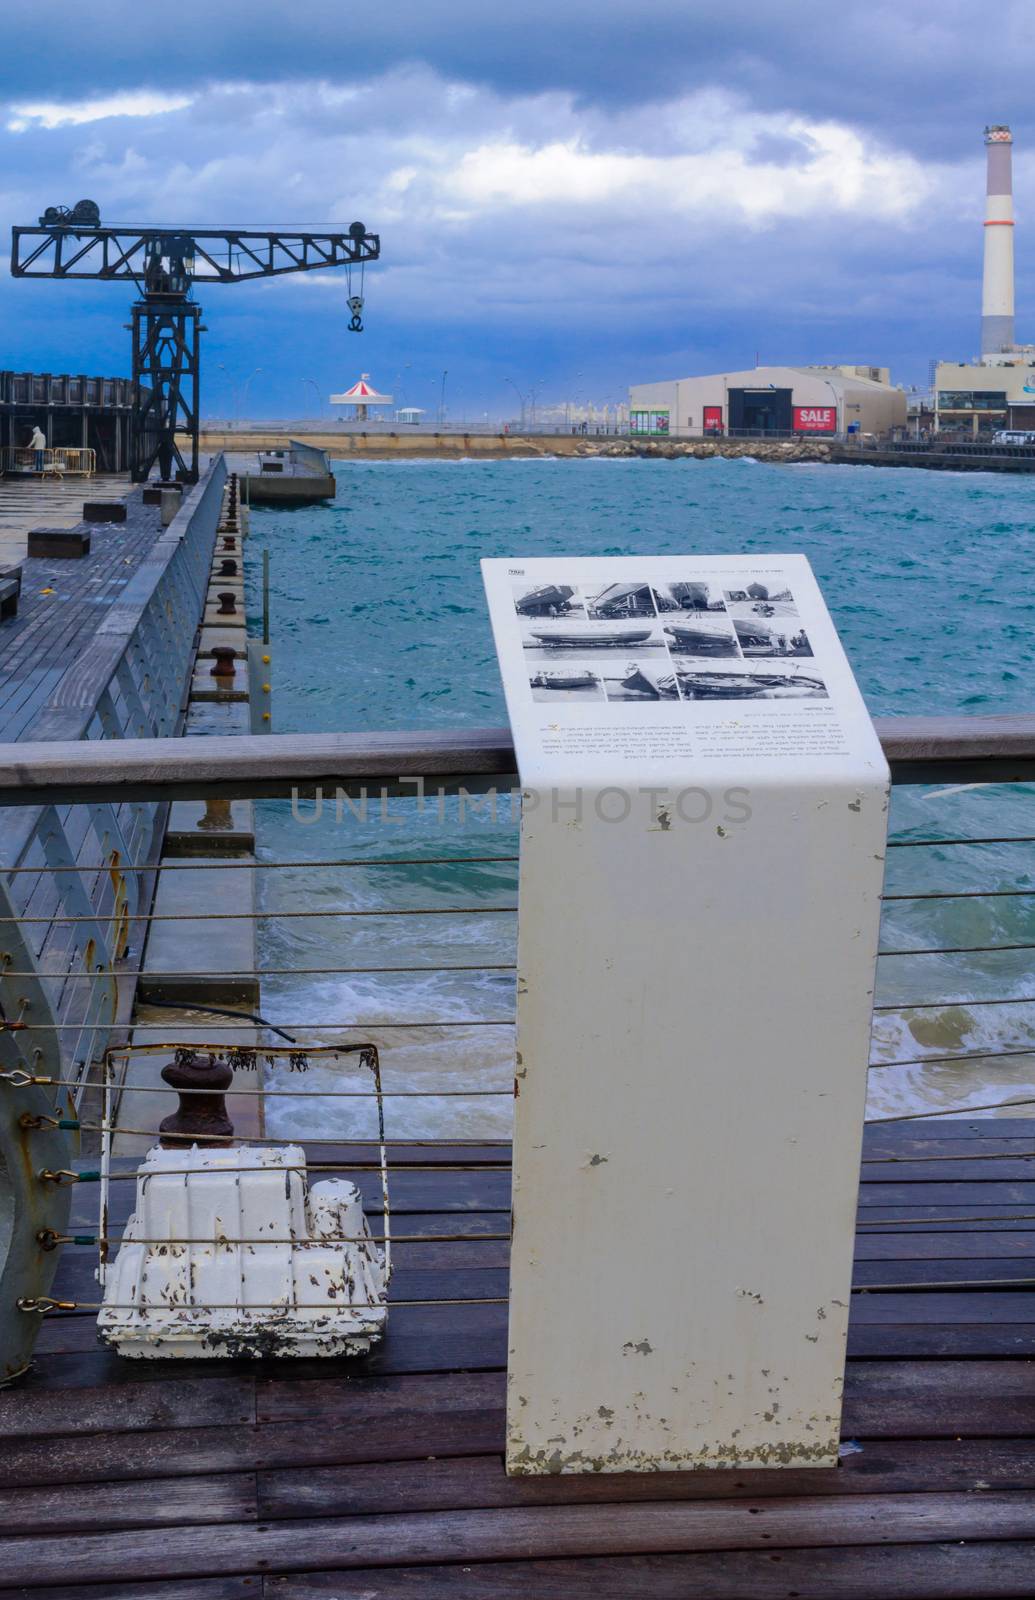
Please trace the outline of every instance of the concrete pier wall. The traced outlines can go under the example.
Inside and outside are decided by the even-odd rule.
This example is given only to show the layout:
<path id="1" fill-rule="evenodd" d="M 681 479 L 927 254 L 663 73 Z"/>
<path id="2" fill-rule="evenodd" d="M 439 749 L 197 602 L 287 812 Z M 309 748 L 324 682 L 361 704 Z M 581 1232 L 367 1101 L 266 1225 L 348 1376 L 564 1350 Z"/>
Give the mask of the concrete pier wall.
<path id="1" fill-rule="evenodd" d="M 620 457 L 697 458 L 750 456 L 773 461 L 830 460 L 832 447 L 826 440 L 812 439 L 774 441 L 717 439 L 685 440 L 634 439 L 615 435 L 529 434 L 348 432 L 310 435 L 309 442 L 326 452 L 334 460 L 365 459 L 500 459 L 530 457 Z M 213 433 L 201 436 L 203 450 L 265 451 L 287 447 L 287 435 L 272 432 Z"/>

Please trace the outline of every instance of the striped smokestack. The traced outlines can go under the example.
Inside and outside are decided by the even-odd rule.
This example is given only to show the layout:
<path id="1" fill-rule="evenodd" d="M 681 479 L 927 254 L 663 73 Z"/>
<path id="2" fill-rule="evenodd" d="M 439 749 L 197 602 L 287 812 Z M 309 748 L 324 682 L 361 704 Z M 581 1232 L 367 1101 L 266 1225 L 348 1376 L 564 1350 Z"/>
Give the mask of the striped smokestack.
<path id="1" fill-rule="evenodd" d="M 1014 271 L 1012 175 L 1012 135 L 1007 125 L 994 125 L 985 129 L 985 142 L 987 149 L 987 177 L 981 333 L 981 353 L 983 357 L 1014 345 Z"/>

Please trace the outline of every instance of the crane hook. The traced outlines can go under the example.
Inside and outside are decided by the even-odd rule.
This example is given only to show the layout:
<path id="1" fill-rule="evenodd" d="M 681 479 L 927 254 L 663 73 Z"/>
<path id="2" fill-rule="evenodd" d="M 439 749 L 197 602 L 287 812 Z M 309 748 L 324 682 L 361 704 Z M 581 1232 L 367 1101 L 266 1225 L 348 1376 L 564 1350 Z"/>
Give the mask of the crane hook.
<path id="1" fill-rule="evenodd" d="M 349 330 L 358 333 L 363 331 L 362 314 L 364 302 L 362 295 L 353 295 L 348 298 L 347 303 L 349 309 L 352 314 L 349 324 Z"/>

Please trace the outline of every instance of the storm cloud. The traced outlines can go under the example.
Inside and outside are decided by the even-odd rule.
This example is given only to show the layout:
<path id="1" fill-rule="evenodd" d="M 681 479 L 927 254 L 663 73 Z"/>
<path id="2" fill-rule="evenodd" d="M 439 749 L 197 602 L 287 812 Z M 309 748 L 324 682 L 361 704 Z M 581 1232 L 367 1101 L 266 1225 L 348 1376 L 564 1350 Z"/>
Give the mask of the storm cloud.
<path id="1" fill-rule="evenodd" d="M 45 31 L 31 14 L 8 17 L 0 81 L 0 225 L 33 221 L 46 205 L 94 197 L 107 221 L 346 225 L 357 217 L 382 234 L 383 263 L 367 275 L 367 334 L 348 337 L 338 273 L 205 291 L 210 406 L 220 411 L 256 366 L 249 399 L 257 414 L 298 414 L 306 385 L 326 393 L 366 370 L 414 404 L 433 404 L 448 369 L 451 411 L 498 412 L 517 384 L 551 398 L 617 398 L 631 381 L 764 359 L 872 361 L 891 365 L 899 381 L 923 382 L 930 357 L 970 355 L 977 337 L 983 123 L 1010 120 L 1017 142 L 1019 335 L 1033 284 L 1024 243 L 1035 164 L 1026 154 L 1033 19 L 1028 5 L 1004 3 L 987 19 L 951 0 L 930 17 L 880 3 L 846 14 L 813 3 L 628 6 L 530 3 L 496 13 L 464 0 L 348 11 L 335 4 L 180 5 L 172 28 L 117 0 L 90 7 L 51 6 Z M 0 278 L 0 365 L 123 371 L 127 286 L 12 283 Z"/>

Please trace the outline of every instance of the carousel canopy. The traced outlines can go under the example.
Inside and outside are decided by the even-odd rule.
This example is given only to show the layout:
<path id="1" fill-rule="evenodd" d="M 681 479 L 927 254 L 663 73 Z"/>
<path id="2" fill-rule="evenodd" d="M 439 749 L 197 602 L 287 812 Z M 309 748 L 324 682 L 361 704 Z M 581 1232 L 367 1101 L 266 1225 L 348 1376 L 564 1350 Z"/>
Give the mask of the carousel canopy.
<path id="1" fill-rule="evenodd" d="M 369 374 L 362 374 L 359 380 L 349 389 L 343 393 L 330 395 L 331 404 L 384 405 L 393 404 L 393 396 L 378 392 L 369 382 Z"/>

